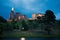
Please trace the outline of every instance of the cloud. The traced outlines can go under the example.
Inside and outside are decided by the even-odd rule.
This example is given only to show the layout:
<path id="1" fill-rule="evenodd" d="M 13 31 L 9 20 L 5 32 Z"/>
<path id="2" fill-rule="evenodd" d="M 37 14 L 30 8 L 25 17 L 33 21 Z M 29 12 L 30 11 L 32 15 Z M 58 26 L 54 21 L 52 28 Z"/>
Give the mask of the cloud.
<path id="1" fill-rule="evenodd" d="M 32 0 L 34 1 L 30 0 L 31 1 L 27 0 L 23 0 L 23 6 L 24 4 L 23 8 L 30 11 L 37 12 L 38 12 L 45 7 L 45 3 L 38 3 L 38 0 Z M 41 2 L 43 0 L 39 1 Z M 34 3 L 31 3 L 32 2 Z"/>
<path id="2" fill-rule="evenodd" d="M 19 4 L 21 1 L 22 0 L 8 0 L 14 4 Z"/>
<path id="3" fill-rule="evenodd" d="M 16 9 L 24 11 L 25 9 L 25 11 L 36 12 L 41 12 L 42 9 L 45 9 L 47 0 L 9 0 L 9 3 L 7 3 L 4 5 L 11 7 L 18 8 Z M 21 8 L 22 8 L 22 9 L 21 10 Z"/>

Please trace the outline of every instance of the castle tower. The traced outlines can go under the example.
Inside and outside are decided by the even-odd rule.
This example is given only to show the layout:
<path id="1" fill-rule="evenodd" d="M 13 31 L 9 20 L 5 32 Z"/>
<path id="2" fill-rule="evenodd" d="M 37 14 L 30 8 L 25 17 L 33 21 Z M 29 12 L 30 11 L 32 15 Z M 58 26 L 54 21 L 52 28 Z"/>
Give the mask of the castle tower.
<path id="1" fill-rule="evenodd" d="M 36 19 L 36 14 L 32 14 L 32 19 Z"/>
<path id="2" fill-rule="evenodd" d="M 21 20 L 22 18 L 22 14 L 21 16 L 20 12 L 16 12 L 16 20 Z"/>
<path id="3" fill-rule="evenodd" d="M 9 20 L 13 20 L 14 18 L 14 7 L 13 9 L 12 7 L 11 12 L 9 16 Z"/>

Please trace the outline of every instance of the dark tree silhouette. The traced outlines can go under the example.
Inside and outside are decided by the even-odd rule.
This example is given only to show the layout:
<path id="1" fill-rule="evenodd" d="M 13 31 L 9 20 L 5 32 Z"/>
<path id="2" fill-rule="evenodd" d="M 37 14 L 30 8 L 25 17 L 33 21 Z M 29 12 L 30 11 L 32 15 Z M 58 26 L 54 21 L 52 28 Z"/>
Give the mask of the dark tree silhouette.
<path id="1" fill-rule="evenodd" d="M 57 20 L 58 25 L 60 25 L 60 20 Z"/>
<path id="2" fill-rule="evenodd" d="M 18 29 L 19 26 L 15 24 L 18 22 L 14 20 L 16 19 L 13 19 L 11 23 L 12 23 L 13 29 Z"/>
<path id="3" fill-rule="evenodd" d="M 8 22 L 1 16 L 0 17 L 0 35 L 2 35 L 4 30 L 4 25 L 5 27 L 4 23 Z"/>
<path id="4" fill-rule="evenodd" d="M 41 18 L 42 17 L 38 16 L 37 19 L 40 20 Z"/>
<path id="5" fill-rule="evenodd" d="M 4 34 L 3 33 L 3 24 L 0 23 L 0 35 Z"/>
<path id="6" fill-rule="evenodd" d="M 0 23 L 4 23 L 7 22 L 6 19 L 4 19 L 1 15 L 0 18 Z"/>
<path id="7" fill-rule="evenodd" d="M 47 20 L 47 22 L 55 22 L 55 18 L 56 18 L 54 14 L 51 10 L 47 10 L 45 16 Z"/>
<path id="8" fill-rule="evenodd" d="M 50 10 L 46 10 L 46 15 L 45 13 L 46 20 L 45 20 L 47 24 L 46 28 L 45 29 L 48 33 L 50 35 L 53 28 L 52 29 L 52 24 L 50 23 L 54 23 L 56 19 L 54 18 L 56 18 L 54 14 L 55 13 Z"/>
<path id="9" fill-rule="evenodd" d="M 23 19 L 22 24 L 22 29 L 20 30 L 24 31 L 27 31 L 28 29 L 28 27 L 25 21 Z"/>
<path id="10" fill-rule="evenodd" d="M 37 18 L 38 23 L 42 22 L 41 21 L 41 17 L 39 15 Z"/>
<path id="11" fill-rule="evenodd" d="M 46 32 L 47 30 L 48 34 L 49 35 L 50 35 L 52 30 L 53 30 L 51 26 L 52 25 L 47 25 L 45 29 Z"/>

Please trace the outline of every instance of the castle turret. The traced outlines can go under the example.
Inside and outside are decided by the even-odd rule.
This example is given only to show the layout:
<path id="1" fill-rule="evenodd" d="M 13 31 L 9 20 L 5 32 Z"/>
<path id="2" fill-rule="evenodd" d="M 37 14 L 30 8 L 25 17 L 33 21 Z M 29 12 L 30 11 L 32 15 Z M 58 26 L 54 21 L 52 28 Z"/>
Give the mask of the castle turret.
<path id="1" fill-rule="evenodd" d="M 13 20 L 14 18 L 14 7 L 13 9 L 12 7 L 11 12 L 9 16 L 9 20 Z"/>

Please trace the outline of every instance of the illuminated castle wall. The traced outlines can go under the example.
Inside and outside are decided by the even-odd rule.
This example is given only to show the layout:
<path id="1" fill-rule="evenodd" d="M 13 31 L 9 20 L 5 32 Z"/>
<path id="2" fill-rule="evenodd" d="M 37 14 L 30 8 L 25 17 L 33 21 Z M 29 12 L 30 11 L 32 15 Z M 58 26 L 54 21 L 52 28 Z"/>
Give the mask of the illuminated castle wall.
<path id="1" fill-rule="evenodd" d="M 15 15 L 14 8 L 12 8 L 11 13 L 9 15 L 9 19 L 6 21 L 11 22 L 13 20 L 17 21 L 22 20 L 23 20 L 27 19 L 26 15 L 22 15 L 20 12 L 16 12 L 16 13 Z"/>
<path id="2" fill-rule="evenodd" d="M 46 15 L 39 13 L 37 14 L 32 14 L 32 19 L 37 19 L 38 16 L 42 17 Z"/>

